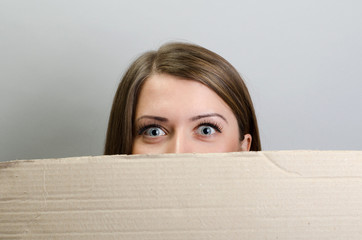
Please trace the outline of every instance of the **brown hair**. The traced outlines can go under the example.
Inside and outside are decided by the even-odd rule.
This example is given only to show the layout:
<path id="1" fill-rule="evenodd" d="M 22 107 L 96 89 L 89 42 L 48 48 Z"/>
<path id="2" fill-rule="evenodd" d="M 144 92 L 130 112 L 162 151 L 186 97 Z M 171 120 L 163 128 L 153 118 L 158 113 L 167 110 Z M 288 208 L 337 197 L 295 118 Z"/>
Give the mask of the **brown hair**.
<path id="1" fill-rule="evenodd" d="M 158 51 L 154 51 L 146 52 L 133 62 L 120 83 L 114 98 L 109 120 L 104 153 L 107 155 L 118 154 L 131 154 L 134 135 L 133 124 L 137 101 L 142 85 L 152 74 L 159 73 L 163 73 L 200 82 L 207 86 L 222 98 L 233 111 L 237 119 L 239 127 L 239 132 L 241 137 L 248 133 L 252 135 L 251 151 L 260 151 L 261 147 L 258 127 L 254 109 L 250 95 L 246 86 L 241 77 L 233 66 L 223 58 L 215 53 L 200 46 L 184 43 L 170 43 L 160 47 Z"/>

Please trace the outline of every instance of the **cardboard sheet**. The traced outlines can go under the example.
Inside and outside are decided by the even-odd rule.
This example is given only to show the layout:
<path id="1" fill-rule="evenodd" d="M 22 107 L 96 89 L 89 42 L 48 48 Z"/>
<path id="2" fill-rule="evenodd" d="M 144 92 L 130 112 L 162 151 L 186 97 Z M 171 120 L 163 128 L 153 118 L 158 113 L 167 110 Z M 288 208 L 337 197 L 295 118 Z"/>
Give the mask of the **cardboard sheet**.
<path id="1" fill-rule="evenodd" d="M 362 151 L 282 151 L 280 152 L 251 152 L 247 153 L 162 155 L 108 156 L 16 161 L 0 163 L 0 239 L 68 239 L 72 240 L 107 239 L 251 239 L 312 239 L 362 239 Z"/>

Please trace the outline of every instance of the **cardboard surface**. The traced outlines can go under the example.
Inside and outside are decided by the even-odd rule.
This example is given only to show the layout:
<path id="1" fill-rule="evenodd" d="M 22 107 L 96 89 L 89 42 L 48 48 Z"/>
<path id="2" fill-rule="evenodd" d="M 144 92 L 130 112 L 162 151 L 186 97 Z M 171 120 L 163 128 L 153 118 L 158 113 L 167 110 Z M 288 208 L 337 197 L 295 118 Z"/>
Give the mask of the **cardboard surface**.
<path id="1" fill-rule="evenodd" d="M 362 151 L 283 151 L 281 152 L 263 152 L 212 154 L 197 154 L 142 156 L 109 156 L 0 162 L 0 239 L 175 239 L 356 239 L 362 239 Z"/>

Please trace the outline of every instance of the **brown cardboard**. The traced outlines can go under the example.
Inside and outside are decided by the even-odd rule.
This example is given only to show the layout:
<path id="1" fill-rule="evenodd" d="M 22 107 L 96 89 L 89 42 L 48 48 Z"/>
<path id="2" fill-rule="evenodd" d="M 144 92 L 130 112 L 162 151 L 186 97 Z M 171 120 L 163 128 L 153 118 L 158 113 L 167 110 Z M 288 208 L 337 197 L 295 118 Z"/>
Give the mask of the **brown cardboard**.
<path id="1" fill-rule="evenodd" d="M 262 152 L 211 154 L 108 156 L 16 161 L 0 163 L 0 239 L 136 239 L 301 239 L 362 239 L 362 151 L 282 151 L 280 152 Z"/>

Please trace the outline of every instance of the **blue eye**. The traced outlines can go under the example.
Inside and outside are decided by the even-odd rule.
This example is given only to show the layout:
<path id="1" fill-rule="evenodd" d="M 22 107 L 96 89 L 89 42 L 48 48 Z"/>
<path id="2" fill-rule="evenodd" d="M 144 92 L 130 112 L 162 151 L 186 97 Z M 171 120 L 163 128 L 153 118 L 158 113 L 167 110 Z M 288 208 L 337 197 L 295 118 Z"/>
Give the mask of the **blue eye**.
<path id="1" fill-rule="evenodd" d="M 151 127 L 147 129 L 146 129 L 143 134 L 146 135 L 150 137 L 155 137 L 162 136 L 166 134 L 161 128 L 157 127 Z"/>
<path id="2" fill-rule="evenodd" d="M 199 127 L 198 128 L 197 130 L 198 134 L 205 136 L 209 136 L 215 134 L 216 130 L 213 127 L 204 125 Z"/>

